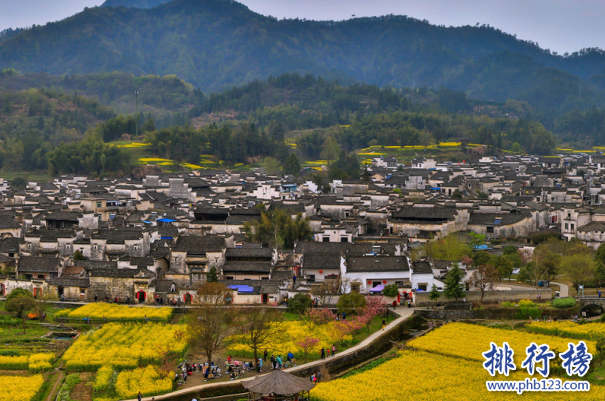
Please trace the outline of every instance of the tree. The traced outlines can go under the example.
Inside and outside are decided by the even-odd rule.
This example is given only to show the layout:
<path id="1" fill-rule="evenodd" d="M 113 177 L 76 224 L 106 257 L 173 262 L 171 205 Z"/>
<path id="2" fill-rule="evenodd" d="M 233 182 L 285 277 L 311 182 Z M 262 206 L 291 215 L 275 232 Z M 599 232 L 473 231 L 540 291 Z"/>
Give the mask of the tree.
<path id="1" fill-rule="evenodd" d="M 389 297 L 397 297 L 399 294 L 399 290 L 397 284 L 391 284 L 386 286 L 385 286 L 383 291 L 383 295 Z"/>
<path id="2" fill-rule="evenodd" d="M 329 135 L 326 139 L 323 145 L 321 153 L 321 157 L 327 161 L 329 166 L 339 155 L 341 151 L 340 147 L 336 139 L 333 135 Z"/>
<path id="3" fill-rule="evenodd" d="M 319 286 L 314 286 L 311 290 L 311 294 L 316 298 L 318 302 L 318 306 L 323 307 L 327 306 L 332 304 L 332 300 L 334 296 L 341 292 L 342 282 L 340 276 L 335 279 L 325 279 Z"/>
<path id="4" fill-rule="evenodd" d="M 433 284 L 430 292 L 429 293 L 429 298 L 433 301 L 435 301 L 439 299 L 441 295 L 441 294 L 435 285 Z"/>
<path id="5" fill-rule="evenodd" d="M 304 314 L 306 310 L 312 306 L 312 301 L 311 297 L 307 294 L 301 293 L 297 293 L 296 295 L 288 300 L 288 312 L 300 314 L 300 315 Z"/>
<path id="6" fill-rule="evenodd" d="M 492 263 L 498 274 L 500 281 L 505 277 L 509 278 L 512 274 L 513 270 L 513 264 L 506 257 L 502 255 L 498 255 L 492 259 Z"/>
<path id="7" fill-rule="evenodd" d="M 214 282 L 206 282 L 198 288 L 195 306 L 191 311 L 187 318 L 187 325 L 188 337 L 191 344 L 200 347 L 206 356 L 210 364 L 214 355 L 225 347 L 225 341 L 232 332 L 229 327 L 234 317 L 235 309 L 227 307 L 227 298 L 231 296 L 232 291 L 222 284 Z"/>
<path id="8" fill-rule="evenodd" d="M 472 257 L 473 265 L 475 266 L 479 266 L 483 265 L 488 264 L 491 262 L 492 257 L 493 256 L 486 251 L 478 251 L 473 253 Z"/>
<path id="9" fill-rule="evenodd" d="M 605 264 L 605 244 L 601 244 L 598 248 L 595 254 L 595 260 L 601 262 L 604 266 Z"/>
<path id="10" fill-rule="evenodd" d="M 484 296 L 485 291 L 493 290 L 493 285 L 496 280 L 498 280 L 498 273 L 494 267 L 494 266 L 490 264 L 486 264 L 478 267 L 472 274 L 469 280 L 469 284 L 471 288 L 477 288 L 481 293 L 481 297 L 480 302 L 482 303 Z"/>
<path id="11" fill-rule="evenodd" d="M 7 302 L 14 298 L 16 298 L 20 296 L 28 296 L 33 298 L 33 294 L 28 290 L 23 288 L 14 288 L 9 294 L 6 299 Z M 21 318 L 20 314 L 18 317 Z"/>
<path id="12" fill-rule="evenodd" d="M 439 260 L 461 260 L 466 255 L 470 255 L 471 251 L 470 247 L 456 234 L 451 234 L 442 239 L 426 243 L 423 247 L 428 257 Z"/>
<path id="13" fill-rule="evenodd" d="M 285 163 L 284 162 L 283 170 L 285 174 L 296 175 L 300 174 L 301 166 L 299 159 L 294 153 L 291 153 Z"/>
<path id="14" fill-rule="evenodd" d="M 369 333 L 370 329 L 370 325 L 374 317 L 381 315 L 386 309 L 386 305 L 383 297 L 379 296 L 365 296 L 366 304 L 357 318 L 359 321 L 365 325 Z"/>
<path id="15" fill-rule="evenodd" d="M 357 311 L 361 312 L 361 311 L 366 305 L 366 298 L 362 295 L 355 292 L 350 293 L 341 295 L 337 303 L 337 306 L 340 313 L 344 313 L 347 315 L 351 315 Z"/>
<path id="16" fill-rule="evenodd" d="M 278 310 L 261 307 L 252 306 L 241 310 L 233 321 L 233 325 L 240 341 L 249 347 L 253 350 L 255 367 L 258 371 L 258 351 L 263 348 L 270 345 L 281 332 L 281 314 Z"/>
<path id="17" fill-rule="evenodd" d="M 36 309 L 36 303 L 33 297 L 28 295 L 19 295 L 6 300 L 5 307 L 6 311 L 13 312 L 22 319 L 23 327 L 23 333 L 26 334 L 26 323 L 27 313 L 32 310 Z"/>
<path id="18" fill-rule="evenodd" d="M 453 298 L 457 301 L 459 298 L 463 297 L 465 293 L 464 289 L 464 285 L 462 282 L 464 276 L 464 272 L 456 264 L 448 273 L 446 277 L 444 291 L 445 297 L 449 299 Z"/>
<path id="19" fill-rule="evenodd" d="M 309 238 L 312 234 L 307 218 L 303 218 L 300 212 L 293 220 L 289 213 L 282 209 L 263 211 L 259 220 L 244 223 L 244 229 L 247 236 L 250 241 L 278 247 L 284 247 L 287 249 L 292 249 L 296 241 Z"/>
<path id="20" fill-rule="evenodd" d="M 298 346 L 298 347 L 302 349 L 304 354 L 304 361 L 306 364 L 307 360 L 308 351 L 314 347 L 320 340 L 317 338 L 310 337 L 306 337 L 294 343 Z"/>
<path id="21" fill-rule="evenodd" d="M 79 261 L 86 260 L 86 259 L 83 254 L 82 251 L 78 250 L 76 250 L 73 255 L 73 259 L 76 261 Z"/>
<path id="22" fill-rule="evenodd" d="M 599 288 L 604 286 L 605 284 L 605 264 L 604 264 L 599 261 L 596 262 L 595 274 L 595 278 L 597 282 L 597 285 Z"/>
<path id="23" fill-rule="evenodd" d="M 563 257 L 561 261 L 561 270 L 567 274 L 572 282 L 579 295 L 579 285 L 584 283 L 593 278 L 594 278 L 596 271 L 596 266 L 591 256 L 587 254 L 578 253 Z"/>
<path id="24" fill-rule="evenodd" d="M 207 275 L 206 276 L 206 281 L 209 283 L 214 283 L 218 282 L 218 277 L 215 266 L 211 267 Z"/>

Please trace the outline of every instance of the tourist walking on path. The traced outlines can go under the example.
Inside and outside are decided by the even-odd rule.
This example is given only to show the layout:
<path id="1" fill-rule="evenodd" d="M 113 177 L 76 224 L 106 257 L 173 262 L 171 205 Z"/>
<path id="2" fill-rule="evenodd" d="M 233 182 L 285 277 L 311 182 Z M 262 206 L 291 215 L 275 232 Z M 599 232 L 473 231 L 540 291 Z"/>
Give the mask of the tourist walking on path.
<path id="1" fill-rule="evenodd" d="M 384 332 L 386 325 L 386 323 L 384 319 L 382 321 L 382 329 Z"/>
<path id="2" fill-rule="evenodd" d="M 321 359 L 325 359 L 326 353 L 325 354 L 325 350 L 322 346 L 320 353 L 320 355 Z"/>
<path id="3" fill-rule="evenodd" d="M 332 357 L 334 357 L 336 353 L 336 348 L 334 343 L 332 346 Z"/>
<path id="4" fill-rule="evenodd" d="M 139 390 L 138 395 L 138 401 L 141 401 L 142 399 L 142 394 Z"/>

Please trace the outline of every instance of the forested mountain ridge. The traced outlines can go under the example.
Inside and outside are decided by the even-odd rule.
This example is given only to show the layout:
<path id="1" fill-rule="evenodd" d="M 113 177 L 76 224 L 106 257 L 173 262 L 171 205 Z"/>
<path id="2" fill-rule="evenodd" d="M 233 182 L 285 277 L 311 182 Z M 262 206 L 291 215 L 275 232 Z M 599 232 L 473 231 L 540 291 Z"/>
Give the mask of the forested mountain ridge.
<path id="1" fill-rule="evenodd" d="M 487 26 L 448 28 L 401 16 L 359 18 L 340 22 L 296 20 L 280 20 L 255 13 L 242 4 L 229 0 L 178 0 L 147 9 L 116 7 L 110 5 L 137 5 L 140 1 L 114 0 L 101 7 L 91 8 L 65 20 L 26 30 L 0 40 L 0 68 L 12 67 L 24 71 L 43 71 L 53 74 L 66 74 L 114 71 L 161 75 L 174 74 L 204 91 L 226 88 L 288 72 L 309 73 L 346 82 L 363 82 L 396 87 L 444 86 L 467 92 L 470 96 L 485 100 L 504 101 L 510 98 L 526 100 L 544 109 L 561 111 L 605 105 L 604 82 L 605 56 L 601 50 L 591 49 L 563 57 L 540 48 L 537 44 L 518 40 L 513 36 Z M 556 95 L 550 102 L 543 102 L 544 96 Z"/>

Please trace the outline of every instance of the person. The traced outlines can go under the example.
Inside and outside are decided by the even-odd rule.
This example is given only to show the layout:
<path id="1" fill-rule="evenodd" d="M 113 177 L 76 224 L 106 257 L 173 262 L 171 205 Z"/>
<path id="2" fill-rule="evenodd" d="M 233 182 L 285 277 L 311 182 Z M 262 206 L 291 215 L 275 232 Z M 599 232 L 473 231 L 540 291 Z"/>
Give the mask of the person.
<path id="1" fill-rule="evenodd" d="M 466 303 L 466 299 L 465 296 L 463 299 L 463 303 Z"/>
<path id="2" fill-rule="evenodd" d="M 275 370 L 276 368 L 276 358 L 272 355 L 271 357 L 272 369 Z"/>
<path id="3" fill-rule="evenodd" d="M 321 359 L 325 359 L 326 354 L 325 353 L 325 349 L 322 347 L 320 351 L 320 355 Z"/>
<path id="4" fill-rule="evenodd" d="M 411 302 L 408 298 L 407 303 L 408 308 L 411 308 Z"/>
<path id="5" fill-rule="evenodd" d="M 229 365 L 231 365 L 232 357 L 230 354 L 227 359 Z"/>
<path id="6" fill-rule="evenodd" d="M 397 301 L 395 299 L 392 303 L 393 310 L 394 309 L 395 309 L 397 305 Z"/>
<path id="7" fill-rule="evenodd" d="M 176 288 L 176 286 L 174 282 L 171 283 L 170 292 L 175 292 Z"/>
<path id="8" fill-rule="evenodd" d="M 104 323 L 107 323 L 107 318 L 104 314 L 103 317 Z"/>
<path id="9" fill-rule="evenodd" d="M 107 295 L 105 297 L 105 302 L 109 302 L 109 299 Z"/>
<path id="10" fill-rule="evenodd" d="M 544 311 L 542 314 L 542 317 L 543 321 L 546 321 L 546 315 Z"/>
<path id="11" fill-rule="evenodd" d="M 277 364 L 279 369 L 281 370 L 283 365 L 281 356 L 277 356 L 276 361 L 277 359 Z"/>
<path id="12" fill-rule="evenodd" d="M 296 275 L 293 275 L 293 286 L 297 285 L 296 284 L 296 279 L 297 279 Z"/>
<path id="13" fill-rule="evenodd" d="M 310 379 L 311 379 L 311 380 L 315 385 L 316 381 L 315 373 L 313 373 Z"/>
<path id="14" fill-rule="evenodd" d="M 382 329 L 384 332 L 386 325 L 386 323 L 384 319 L 382 321 Z"/>
<path id="15" fill-rule="evenodd" d="M 98 297 L 95 293 L 94 300 L 94 302 L 97 302 L 98 301 Z"/>
<path id="16" fill-rule="evenodd" d="M 346 320 L 346 314 L 344 311 L 342 314 L 342 320 Z"/>
<path id="17" fill-rule="evenodd" d="M 210 373 L 210 368 L 209 366 L 205 366 L 204 371 L 204 381 L 207 381 Z"/>
<path id="18" fill-rule="evenodd" d="M 268 353 L 267 349 L 264 350 L 263 359 L 266 360 L 267 360 L 267 357 Z"/>
<path id="19" fill-rule="evenodd" d="M 179 374 L 177 373 L 175 373 L 174 378 L 174 382 L 175 386 L 178 381 Z"/>
<path id="20" fill-rule="evenodd" d="M 294 358 L 294 356 L 292 352 L 290 350 L 287 355 L 287 360 L 288 362 L 292 362 Z"/>
<path id="21" fill-rule="evenodd" d="M 128 295 L 126 298 L 126 304 L 130 304 L 130 298 Z"/>
<path id="22" fill-rule="evenodd" d="M 332 357 L 334 357 L 336 353 L 336 348 L 334 343 L 332 346 Z"/>
<path id="23" fill-rule="evenodd" d="M 601 298 L 601 291 L 599 288 L 598 293 L 598 298 Z"/>
<path id="24" fill-rule="evenodd" d="M 138 401 L 141 401 L 142 399 L 142 394 L 139 390 L 138 395 Z"/>
<path id="25" fill-rule="evenodd" d="M 145 321 L 146 323 L 150 321 L 149 320 L 147 316 L 145 314 Z"/>

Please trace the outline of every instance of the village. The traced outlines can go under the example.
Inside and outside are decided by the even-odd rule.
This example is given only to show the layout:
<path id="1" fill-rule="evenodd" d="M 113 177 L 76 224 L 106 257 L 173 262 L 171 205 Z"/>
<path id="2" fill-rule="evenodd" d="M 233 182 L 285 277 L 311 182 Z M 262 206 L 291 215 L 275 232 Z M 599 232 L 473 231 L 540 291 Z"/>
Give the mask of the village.
<path id="1" fill-rule="evenodd" d="M 127 179 L 93 180 L 77 176 L 63 176 L 50 182 L 29 182 L 24 190 L 13 191 L 5 181 L 2 187 L 3 204 L 0 213 L 0 264 L 0 295 L 7 296 L 16 288 L 25 288 L 35 295 L 52 294 L 65 301 L 111 300 L 119 303 L 170 304 L 195 302 L 197 288 L 213 269 L 220 282 L 237 290 L 232 303 L 278 305 L 295 295 L 336 279 L 346 283 L 335 292 L 379 293 L 383 287 L 395 284 L 401 291 L 413 294 L 443 289 L 445 277 L 455 264 L 464 270 L 466 282 L 475 267 L 466 265 L 460 260 L 435 260 L 415 251 L 428 242 L 437 241 L 455 233 L 470 232 L 484 236 L 486 243 L 509 240 L 520 248 L 531 247 L 530 236 L 541 232 L 558 234 L 567 241 L 576 238 L 595 250 L 605 241 L 605 184 L 602 173 L 605 169 L 605 156 L 562 155 L 554 157 L 511 156 L 501 159 L 486 157 L 462 163 L 447 163 L 418 157 L 407 167 L 392 157 L 374 157 L 366 180 L 333 180 L 326 194 L 310 179 L 268 175 L 261 172 L 236 173 L 225 170 L 202 170 L 187 173 L 148 175 L 140 182 Z M 312 233 L 289 249 L 277 244 L 255 243 L 246 234 L 245 225 L 259 219 L 263 210 L 279 210 L 307 220 Z"/>

